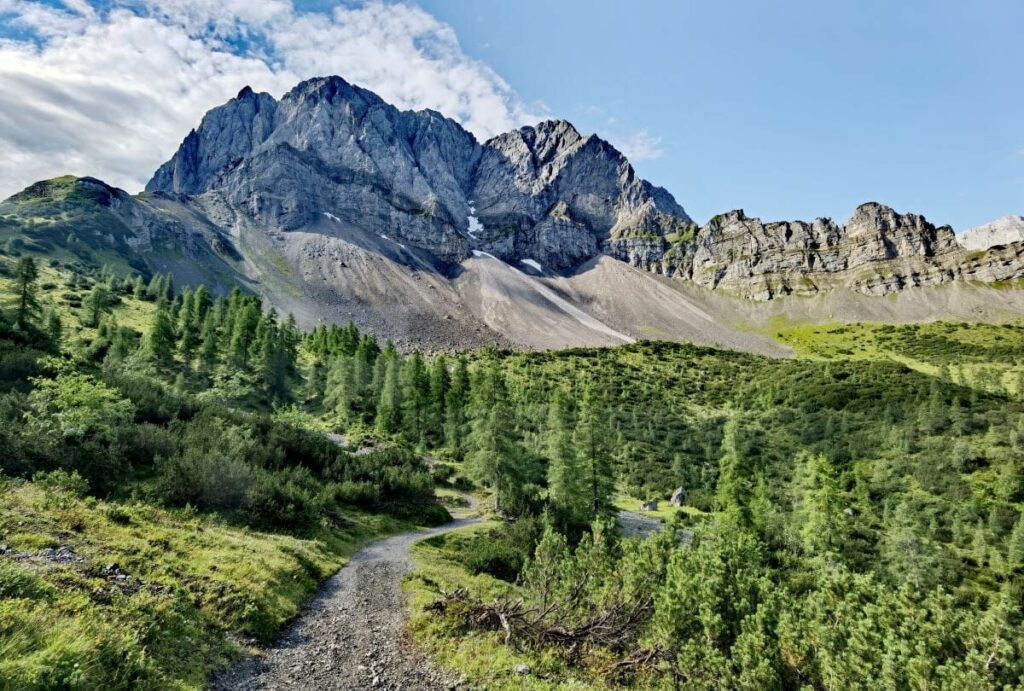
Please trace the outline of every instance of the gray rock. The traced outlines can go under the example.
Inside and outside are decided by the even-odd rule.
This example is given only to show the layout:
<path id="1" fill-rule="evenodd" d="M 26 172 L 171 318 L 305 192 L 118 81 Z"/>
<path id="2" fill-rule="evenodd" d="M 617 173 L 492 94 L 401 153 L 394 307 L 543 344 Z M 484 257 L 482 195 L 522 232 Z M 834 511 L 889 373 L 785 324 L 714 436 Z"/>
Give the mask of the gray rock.
<path id="1" fill-rule="evenodd" d="M 521 663 L 516 665 L 513 670 L 516 674 L 522 676 L 529 675 L 532 671 L 530 666 L 526 664 Z"/>
<path id="2" fill-rule="evenodd" d="M 959 243 L 967 250 L 976 251 L 982 251 L 998 245 L 1007 245 L 1018 242 L 1024 241 L 1024 216 L 1008 215 L 984 225 L 964 231 L 958 238 Z"/>
<path id="3" fill-rule="evenodd" d="M 754 300 L 767 300 L 791 294 L 813 294 L 842 285 L 870 295 L 884 295 L 915 286 L 942 284 L 957 280 L 992 282 L 1024 277 L 1024 247 L 1019 245 L 997 248 L 979 255 L 966 253 L 958 244 L 950 226 L 936 227 L 918 214 L 900 214 L 886 206 L 873 202 L 861 205 L 843 227 L 824 217 L 809 223 L 800 221 L 765 223 L 738 210 L 717 216 L 696 232 L 694 240 L 669 247 L 659 260 L 649 253 L 646 269 L 686 279 L 708 288 L 721 290 Z"/>
<path id="4" fill-rule="evenodd" d="M 658 501 L 647 501 L 640 503 L 640 510 L 645 511 L 658 511 Z"/>
<path id="5" fill-rule="evenodd" d="M 210 216 L 271 231 L 289 232 L 320 223 L 324 232 L 342 232 L 351 228 L 395 238 L 454 263 L 468 257 L 471 249 L 485 251 L 511 263 L 528 257 L 557 270 L 574 266 L 624 238 L 662 234 L 691 220 L 668 192 L 640 179 L 623 155 L 595 135 L 583 137 L 566 121 L 552 121 L 500 135 L 482 145 L 457 123 L 433 111 L 400 111 L 370 92 L 335 76 L 304 81 L 279 100 L 244 89 L 235 99 L 210 111 L 148 183 L 147 191 L 192 200 Z M 321 223 L 326 218 L 336 221 L 337 226 Z"/>
<path id="6" fill-rule="evenodd" d="M 673 493 L 670 500 L 671 505 L 675 507 L 681 507 L 685 501 L 687 494 L 686 490 L 682 487 L 678 487 Z"/>

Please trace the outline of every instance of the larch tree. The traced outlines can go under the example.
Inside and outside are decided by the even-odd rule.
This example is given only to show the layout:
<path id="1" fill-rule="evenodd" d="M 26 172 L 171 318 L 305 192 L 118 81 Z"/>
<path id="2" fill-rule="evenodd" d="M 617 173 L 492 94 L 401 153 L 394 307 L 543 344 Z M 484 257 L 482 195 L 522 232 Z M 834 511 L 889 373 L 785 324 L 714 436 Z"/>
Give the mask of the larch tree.
<path id="1" fill-rule="evenodd" d="M 578 460 L 584 480 L 585 493 L 591 514 L 596 515 L 605 512 L 611 504 L 611 497 L 614 490 L 614 471 L 611 448 L 611 440 L 605 405 L 595 385 L 587 385 L 584 390 L 579 412 L 574 438 Z"/>

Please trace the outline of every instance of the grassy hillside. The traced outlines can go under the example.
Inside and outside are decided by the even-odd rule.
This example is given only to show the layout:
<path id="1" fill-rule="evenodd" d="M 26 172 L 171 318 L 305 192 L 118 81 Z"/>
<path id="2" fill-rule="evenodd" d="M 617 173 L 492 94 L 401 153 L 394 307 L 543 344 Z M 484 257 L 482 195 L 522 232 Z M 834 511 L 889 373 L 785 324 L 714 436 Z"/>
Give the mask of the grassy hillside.
<path id="1" fill-rule="evenodd" d="M 993 324 L 954 322 L 937 322 L 903 325 L 868 323 L 838 324 L 791 324 L 781 321 L 773 325 L 772 333 L 778 340 L 791 346 L 801 357 L 829 360 L 891 360 L 902 363 L 915 370 L 984 391 L 1003 392 L 1016 396 L 1024 395 L 1024 322 Z"/>
<path id="2" fill-rule="evenodd" d="M 208 672 L 226 663 L 238 650 L 235 640 L 250 638 L 268 640 L 364 540 L 404 526 L 393 519 L 350 511 L 344 518 L 344 528 L 322 529 L 302 537 L 255 531 L 194 510 L 169 510 L 144 500 L 114 501 L 83 497 L 68 476 L 52 475 L 30 483 L 3 479 L 0 489 L 0 612 L 0 679 L 4 688 L 201 688 Z"/>
<path id="3" fill-rule="evenodd" d="M 300 363 L 310 358 L 295 327 L 261 310 L 258 300 L 238 293 L 217 301 L 203 290 L 175 295 L 165 275 L 143 285 L 137 276 L 32 263 L 24 252 L 1 257 L 0 303 L 0 688 L 201 688 L 210 672 L 233 660 L 246 641 L 269 641 L 361 543 L 399 529 L 445 521 L 449 514 L 434 500 L 433 481 L 421 459 L 407 446 L 381 438 L 359 451 L 343 448 L 322 434 L 332 426 L 305 406 Z"/>

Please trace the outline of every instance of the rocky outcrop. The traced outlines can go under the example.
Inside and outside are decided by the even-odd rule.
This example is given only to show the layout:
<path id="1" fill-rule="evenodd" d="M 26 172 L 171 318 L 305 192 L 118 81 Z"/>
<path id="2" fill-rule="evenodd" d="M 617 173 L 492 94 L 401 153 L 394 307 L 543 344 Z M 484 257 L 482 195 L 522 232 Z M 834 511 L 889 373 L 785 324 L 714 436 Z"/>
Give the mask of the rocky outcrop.
<path id="1" fill-rule="evenodd" d="M 574 266 L 620 238 L 639 233 L 658 233 L 690 220 L 668 192 L 639 179 L 623 155 L 597 136 L 582 137 L 567 121 L 552 121 L 514 131 L 481 144 L 457 123 L 433 111 L 400 111 L 370 92 L 335 76 L 304 81 L 279 100 L 244 89 L 235 99 L 207 114 L 199 127 L 188 135 L 173 158 L 157 171 L 146 190 L 188 200 L 229 225 L 284 232 L 305 229 L 327 217 L 336 221 L 335 232 L 351 229 L 395 238 L 448 262 L 460 262 L 477 249 L 511 262 L 529 258 L 555 270 Z"/>
<path id="2" fill-rule="evenodd" d="M 957 280 L 992 282 L 1014 279 L 1024 276 L 1024 264 L 1019 260 L 1023 250 L 1017 246 L 970 254 L 960 247 L 950 226 L 936 227 L 918 214 L 900 214 L 886 206 L 873 202 L 859 206 L 843 227 L 824 217 L 810 223 L 799 221 L 765 223 L 738 210 L 719 215 L 697 231 L 694 238 L 667 246 L 659 259 L 656 252 L 648 253 L 639 264 L 656 272 L 693 281 L 708 288 L 723 290 L 749 299 L 764 300 L 791 294 L 810 294 L 841 285 L 871 295 L 884 295 L 914 286 L 935 285 Z"/>
<path id="3" fill-rule="evenodd" d="M 1024 216 L 1008 215 L 984 225 L 964 231 L 958 239 L 961 245 L 966 249 L 975 251 L 980 250 L 985 250 L 998 245 L 1007 245 L 1018 242 L 1024 241 Z"/>

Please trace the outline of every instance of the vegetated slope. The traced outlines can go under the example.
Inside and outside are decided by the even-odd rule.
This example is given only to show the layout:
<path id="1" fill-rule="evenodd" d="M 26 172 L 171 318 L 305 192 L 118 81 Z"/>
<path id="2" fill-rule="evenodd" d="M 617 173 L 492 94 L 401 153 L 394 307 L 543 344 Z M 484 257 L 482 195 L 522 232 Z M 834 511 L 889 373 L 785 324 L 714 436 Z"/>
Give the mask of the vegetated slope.
<path id="1" fill-rule="evenodd" d="M 1020 321 L 997 325 L 959 322 L 942 322 L 908 325 L 897 325 L 873 323 L 797 325 L 778 321 L 774 323 L 778 339 L 791 345 L 800 356 L 828 359 L 891 359 L 923 372 L 979 390 L 1019 397 L 1024 391 L 1024 326 Z"/>
<path id="2" fill-rule="evenodd" d="M 466 537 L 452 536 L 421 548 L 418 576 L 407 585 L 417 606 L 412 620 L 421 642 L 477 683 L 492 688 L 667 688 L 697 684 L 709 688 L 802 688 L 811 683 L 853 687 L 872 677 L 888 688 L 924 685 L 999 688 L 1019 685 L 1024 676 L 1019 628 L 1024 610 L 1024 412 L 1019 393 L 991 393 L 881 359 L 780 360 L 666 344 L 635 344 L 616 348 L 483 357 L 505 375 L 521 462 L 546 465 L 548 520 L 522 515 L 517 523 Z M 605 394 L 598 418 L 605 432 L 597 446 L 615 460 L 619 482 L 634 496 L 666 501 L 678 486 L 688 491 L 676 525 L 664 528 L 667 535 L 642 542 L 616 539 L 602 522 L 581 534 L 565 524 L 552 469 L 566 462 L 560 440 L 569 428 L 577 445 L 591 440 L 587 391 L 595 387 Z M 969 326 L 936 324 L 918 328 L 880 328 L 905 351 L 952 359 L 956 346 L 944 345 L 941 334 L 964 343 L 970 358 L 991 362 L 1021 357 L 1020 338 L 995 338 L 1004 327 L 982 328 L 975 339 Z M 592 447 L 576 447 L 578 470 L 589 478 Z M 571 391 L 569 416 L 558 401 L 560 389 Z M 521 477 L 525 492 L 541 473 Z M 847 345 L 856 347 L 858 332 L 850 330 Z"/>
<path id="3" fill-rule="evenodd" d="M 304 409 L 306 391 L 298 366 L 305 339 L 294 326 L 261 309 L 258 299 L 237 293 L 216 300 L 205 288 L 176 292 L 165 274 L 151 280 L 36 266 L 31 255 L 0 257 L 0 552 L 0 688 L 199 688 L 208 673 L 237 653 L 239 636 L 267 641 L 365 540 L 417 524 L 436 524 L 449 518 L 434 496 L 432 477 L 420 456 L 404 444 L 388 442 L 356 449 L 341 448 L 322 433 L 328 426 Z M 380 350 L 369 337 L 363 349 Z"/>
<path id="4" fill-rule="evenodd" d="M 168 562 L 143 562 L 149 553 L 133 540 L 112 579 L 92 571 L 105 545 L 91 545 L 54 506 L 101 510 L 110 524 L 160 526 L 198 512 L 213 525 L 315 542 L 351 532 L 367 511 L 412 520 L 442 520 L 434 485 L 478 485 L 505 520 L 496 528 L 442 545 L 438 568 L 411 582 L 418 602 L 432 605 L 416 617 L 424 641 L 478 685 L 586 683 L 650 688 L 693 679 L 712 687 L 854 686 L 867 675 L 891 686 L 1014 687 L 1024 678 L 1019 632 L 1024 561 L 1024 410 L 1016 392 L 968 386 L 882 359 L 782 359 L 659 341 L 535 353 L 487 350 L 457 357 L 399 353 L 351 326 L 302 331 L 239 292 L 217 300 L 205 289 L 174 290 L 163 275 L 150 282 L 104 273 L 60 277 L 82 302 L 53 311 L 28 256 L 5 257 L 7 295 L 37 298 L 7 301 L 0 314 L 0 464 L 32 515 L 29 535 L 13 534 L 0 601 L 16 624 L 0 631 L 6 675 L 23 685 L 42 678 L 51 686 L 76 682 L 76 662 L 112 689 L 146 682 L 193 683 L 180 647 L 151 662 L 138 654 L 148 641 L 166 641 L 147 605 L 152 582 L 172 586 L 163 606 L 178 608 L 175 627 L 204 629 L 200 642 L 219 650 L 226 630 L 267 636 L 307 590 L 259 590 L 253 602 L 220 597 L 180 563 L 189 549 L 166 551 Z M 606 523 L 617 495 L 664 500 L 680 486 L 687 491 L 678 540 L 673 525 L 649 541 L 619 541 Z M 955 326 L 955 336 L 980 361 L 1016 361 L 1019 344 L 998 331 Z M 226 592 L 277 577 L 288 584 L 316 544 L 284 540 L 297 556 L 281 568 L 240 573 Z M 906 331 L 898 350 L 952 356 L 957 347 L 931 333 L 937 326 Z M 117 323 L 123 307 L 127 303 L 146 302 L 152 317 L 144 335 Z M 82 612 L 103 623 L 93 638 L 69 639 L 51 631 L 86 626 Z M 116 622 L 142 622 L 149 637 L 118 638 Z M 206 628 L 219 602 L 237 608 L 244 622 L 223 617 Z M 89 560 L 46 570 L 41 562 L 82 552 Z M 339 449 L 317 429 L 370 443 Z M 109 580 L 147 586 L 110 597 Z M 420 452 L 438 459 L 429 473 Z M 303 565 L 312 581 L 323 571 Z"/>

